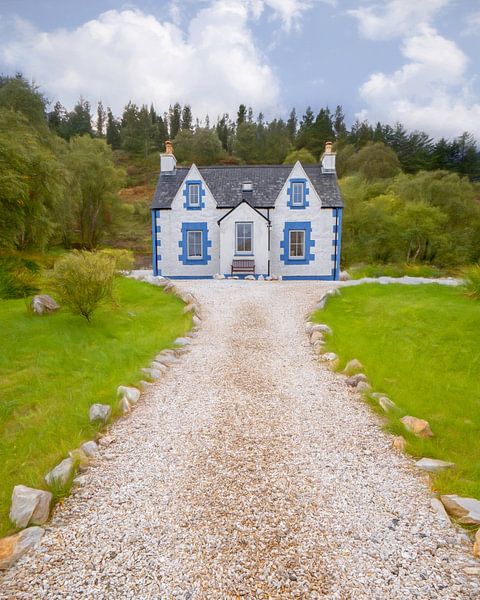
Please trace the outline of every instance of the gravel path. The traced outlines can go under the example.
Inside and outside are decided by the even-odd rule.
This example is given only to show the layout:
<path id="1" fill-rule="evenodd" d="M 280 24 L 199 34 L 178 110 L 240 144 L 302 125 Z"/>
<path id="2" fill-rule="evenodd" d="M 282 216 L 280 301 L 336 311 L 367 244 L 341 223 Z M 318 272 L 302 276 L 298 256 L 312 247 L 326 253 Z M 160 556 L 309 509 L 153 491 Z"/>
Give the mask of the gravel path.
<path id="1" fill-rule="evenodd" d="M 86 474 L 88 482 L 57 508 L 38 551 L 28 555 L 0 578 L 0 598 L 164 599 L 309 598 L 353 599 L 480 598 L 480 578 L 465 575 L 464 568 L 475 563 L 464 535 L 442 523 L 430 507 L 430 495 L 424 481 L 408 459 L 391 450 L 391 439 L 380 431 L 377 419 L 338 376 L 316 361 L 304 332 L 304 317 L 326 286 L 317 282 L 283 282 L 203 281 L 178 284 L 182 289 L 193 291 L 201 301 L 204 324 L 189 353 L 173 366 L 161 382 L 150 388 L 130 417 L 118 421 L 110 430 L 112 442 Z"/>

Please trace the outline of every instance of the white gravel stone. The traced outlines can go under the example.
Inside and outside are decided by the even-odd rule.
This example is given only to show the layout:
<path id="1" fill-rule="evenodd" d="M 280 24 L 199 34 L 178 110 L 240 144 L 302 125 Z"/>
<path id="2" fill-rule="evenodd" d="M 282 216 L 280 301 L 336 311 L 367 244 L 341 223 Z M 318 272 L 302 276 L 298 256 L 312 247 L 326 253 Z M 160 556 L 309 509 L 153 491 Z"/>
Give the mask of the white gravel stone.
<path id="1" fill-rule="evenodd" d="M 0 578 L 0 588 L 4 598 L 131 600 L 152 598 L 204 600 L 243 598 L 358 600 L 479 600 L 480 579 L 464 572 L 464 567 L 472 567 L 471 547 L 441 523 L 430 507 L 431 496 L 422 474 L 412 467 L 412 460 L 393 450 L 391 437 L 382 430 L 379 418 L 347 388 L 344 379 L 316 360 L 304 331 L 305 316 L 326 287 L 320 282 L 290 282 L 256 285 L 244 281 L 179 281 L 178 288 L 195 293 L 202 307 L 203 322 L 188 359 L 169 369 L 160 382 L 149 387 L 134 414 L 111 425 L 112 442 L 88 470 L 88 480 L 58 507 L 42 542 L 42 551 L 28 554 Z"/>

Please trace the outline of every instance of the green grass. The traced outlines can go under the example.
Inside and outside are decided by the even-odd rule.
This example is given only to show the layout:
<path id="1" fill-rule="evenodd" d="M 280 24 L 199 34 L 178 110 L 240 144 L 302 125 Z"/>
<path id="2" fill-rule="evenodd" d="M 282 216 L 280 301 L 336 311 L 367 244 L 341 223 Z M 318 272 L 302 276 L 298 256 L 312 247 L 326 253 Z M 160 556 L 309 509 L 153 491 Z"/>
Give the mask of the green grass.
<path id="1" fill-rule="evenodd" d="M 444 287 L 432 284 L 420 286 L 388 285 L 369 284 L 342 290 L 341 295 L 330 299 L 325 310 L 316 313 L 315 321 L 328 323 L 334 331 L 328 343 L 328 349 L 337 353 L 341 359 L 340 369 L 352 358 L 359 358 L 375 391 L 386 393 L 401 410 L 400 414 L 388 418 L 387 429 L 408 439 L 407 450 L 416 457 L 426 456 L 454 462 L 458 466 L 434 478 L 434 488 L 443 493 L 453 493 L 480 498 L 480 303 L 465 297 L 460 289 Z M 399 419 L 404 413 L 429 420 L 434 436 L 431 440 L 419 439 L 406 433 Z"/>
<path id="2" fill-rule="evenodd" d="M 88 423 L 88 408 L 94 402 L 110 404 L 116 409 L 116 389 L 118 385 L 136 384 L 142 377 L 140 368 L 148 365 L 153 356 L 190 328 L 191 317 L 182 313 L 183 302 L 153 286 L 120 277 L 117 284 L 118 307 L 103 307 L 95 314 L 91 325 L 84 319 L 64 311 L 45 317 L 33 316 L 27 312 L 25 300 L 0 301 L 0 325 L 2 342 L 0 346 L 0 536 L 11 530 L 8 513 L 13 486 L 19 484 L 46 489 L 43 476 L 79 444 L 94 437 L 99 427 Z"/>

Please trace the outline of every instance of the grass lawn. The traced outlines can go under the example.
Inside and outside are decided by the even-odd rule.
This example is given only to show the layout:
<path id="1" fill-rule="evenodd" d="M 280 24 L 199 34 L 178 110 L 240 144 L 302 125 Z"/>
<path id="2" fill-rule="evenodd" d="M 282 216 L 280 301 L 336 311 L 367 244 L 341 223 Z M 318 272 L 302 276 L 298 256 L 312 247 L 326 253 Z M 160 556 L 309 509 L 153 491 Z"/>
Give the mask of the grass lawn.
<path id="1" fill-rule="evenodd" d="M 457 467 L 435 477 L 434 488 L 443 493 L 453 493 L 480 498 L 480 303 L 466 298 L 459 289 L 431 285 L 415 286 L 371 284 L 342 289 L 341 295 L 330 299 L 325 310 L 316 313 L 315 321 L 328 323 L 334 331 L 328 343 L 328 350 L 336 352 L 341 359 L 340 369 L 350 359 L 359 358 L 375 391 L 384 392 L 397 404 L 402 413 L 389 418 L 387 426 L 394 433 L 403 435 L 408 441 L 407 451 L 418 458 L 424 456 L 455 462 Z M 405 413 L 428 420 L 435 435 L 431 440 L 419 439 L 406 433 L 398 419 Z"/>
<path id="2" fill-rule="evenodd" d="M 8 514 L 12 489 L 17 484 L 46 489 L 43 476 L 79 444 L 95 435 L 98 426 L 89 424 L 88 409 L 93 402 L 110 404 L 116 409 L 116 389 L 118 385 L 134 384 L 142 379 L 140 368 L 148 365 L 153 356 L 190 328 L 191 316 L 183 314 L 183 303 L 159 288 L 129 279 L 119 278 L 117 284 L 118 307 L 104 307 L 95 313 L 92 324 L 63 310 L 50 316 L 39 317 L 28 314 L 24 300 L 0 301 L 0 326 L 2 342 L 0 346 L 0 536 L 11 530 Z"/>

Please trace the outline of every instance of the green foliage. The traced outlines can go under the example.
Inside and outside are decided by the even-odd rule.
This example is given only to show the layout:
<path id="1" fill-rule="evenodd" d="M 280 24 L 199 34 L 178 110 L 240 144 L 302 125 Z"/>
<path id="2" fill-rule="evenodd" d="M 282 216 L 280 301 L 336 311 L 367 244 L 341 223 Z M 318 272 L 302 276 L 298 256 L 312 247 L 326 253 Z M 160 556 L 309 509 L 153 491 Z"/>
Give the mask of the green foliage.
<path id="1" fill-rule="evenodd" d="M 407 438 L 407 451 L 419 458 L 426 456 L 454 462 L 456 467 L 435 478 L 435 488 L 442 494 L 456 494 L 480 498 L 480 439 L 477 426 L 480 421 L 479 387 L 480 373 L 480 347 L 478 343 L 478 332 L 480 328 L 480 304 L 469 300 L 458 289 L 435 285 L 414 286 L 369 284 L 342 290 L 341 296 L 330 299 L 325 310 L 317 313 L 316 319 L 326 323 L 333 329 L 333 335 L 328 341 L 328 349 L 337 353 L 341 358 L 340 369 L 349 359 L 357 358 L 363 365 L 374 390 L 388 395 L 400 409 L 400 416 L 407 414 L 428 420 L 434 433 L 431 439 L 418 438 L 405 431 L 397 416 L 385 415 L 375 402 L 376 408 L 388 422 L 388 430 Z"/>
<path id="2" fill-rule="evenodd" d="M 286 157 L 283 162 L 283 164 L 290 164 L 292 165 L 299 161 L 303 164 L 315 164 L 318 162 L 314 156 L 312 155 L 310 151 L 305 148 L 300 149 L 291 151 Z"/>
<path id="3" fill-rule="evenodd" d="M 463 274 L 465 281 L 464 288 L 465 294 L 471 298 L 476 300 L 480 300 L 480 265 L 479 264 L 468 267 L 464 270 Z"/>
<path id="4" fill-rule="evenodd" d="M 347 177 L 339 182 L 345 202 L 342 243 L 342 258 L 344 265 L 359 263 L 406 263 L 429 263 L 441 268 L 452 268 L 478 260 L 478 241 L 480 233 L 480 206 L 476 200 L 477 194 L 469 180 L 452 173 L 430 171 L 412 175 L 400 174 L 393 178 L 369 181 L 359 175 Z"/>
<path id="5" fill-rule="evenodd" d="M 39 265 L 32 260 L 10 255 L 11 256 L 0 256 L 0 299 L 9 299 L 26 297 L 37 292 L 39 285 Z"/>
<path id="6" fill-rule="evenodd" d="M 176 338 L 185 334 L 190 327 L 191 317 L 182 313 L 183 303 L 173 295 L 166 294 L 157 287 L 120 277 L 116 284 L 119 303 L 113 310 L 109 306 L 101 308 L 95 313 L 95 327 L 62 309 L 47 319 L 33 318 L 26 313 L 24 300 L 11 300 L 0 302 L 0 326 L 2 333 L 0 348 L 0 378 L 2 389 L 0 404 L 0 535 L 8 534 L 11 527 L 8 516 L 13 486 L 19 484 L 45 489 L 44 475 L 84 441 L 95 438 L 100 425 L 89 422 L 88 411 L 91 404 L 97 402 L 111 405 L 115 415 L 117 408 L 116 389 L 119 384 L 137 385 L 142 376 L 140 369 L 150 362 L 155 354 L 171 345 Z"/>
<path id="7" fill-rule="evenodd" d="M 56 231 L 55 214 L 64 196 L 69 176 L 61 159 L 62 142 L 50 134 L 46 130 L 42 131 L 30 124 L 23 115 L 10 109 L 0 108 L 0 163 L 2 167 L 0 173 L 0 247 L 23 249 L 28 248 L 44 248 Z"/>
<path id="8" fill-rule="evenodd" d="M 174 151 L 177 158 L 181 163 L 190 163 L 194 162 L 199 165 L 206 164 L 216 164 L 224 155 L 224 151 L 220 140 L 215 130 L 204 128 L 198 128 L 194 131 L 184 129 L 180 131 L 174 140 Z"/>
<path id="9" fill-rule="evenodd" d="M 100 250 L 99 255 L 104 255 L 110 257 L 114 260 L 115 266 L 115 271 L 131 271 L 134 266 L 134 259 L 133 252 L 126 249 L 121 249 L 108 248 Z"/>
<path id="10" fill-rule="evenodd" d="M 94 311 L 102 304 L 113 301 L 113 289 L 116 270 L 116 259 L 109 253 L 95 253 L 84 251 L 74 251 L 57 261 L 49 278 L 50 284 L 56 295 L 60 304 L 66 306 L 74 314 L 79 314 L 90 322 Z"/>
<path id="11" fill-rule="evenodd" d="M 67 164 L 72 175 L 71 194 L 74 201 L 74 212 L 80 231 L 81 244 L 88 249 L 94 249 L 101 240 L 108 225 L 112 218 L 112 212 L 118 201 L 117 193 L 123 181 L 123 171 L 114 165 L 112 150 L 104 140 L 98 139 L 93 139 L 89 136 L 82 136 L 70 139 Z"/>
<path id="12" fill-rule="evenodd" d="M 376 179 L 383 179 L 392 178 L 400 172 L 400 164 L 396 153 L 390 148 L 380 142 L 368 144 L 356 153 L 351 155 L 346 164 L 345 172 L 350 173 L 357 172 L 368 181 L 372 181 Z"/>
<path id="13" fill-rule="evenodd" d="M 30 84 L 23 76 L 19 75 L 13 77 L 0 77 L 0 108 L 7 108 L 17 113 L 21 113 L 31 125 L 42 130 L 46 129 L 45 108 L 46 100 L 34 84 Z"/>

